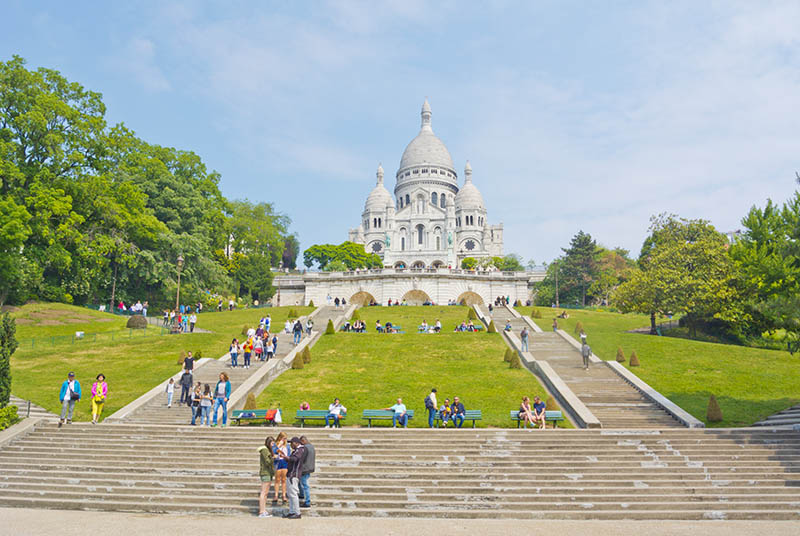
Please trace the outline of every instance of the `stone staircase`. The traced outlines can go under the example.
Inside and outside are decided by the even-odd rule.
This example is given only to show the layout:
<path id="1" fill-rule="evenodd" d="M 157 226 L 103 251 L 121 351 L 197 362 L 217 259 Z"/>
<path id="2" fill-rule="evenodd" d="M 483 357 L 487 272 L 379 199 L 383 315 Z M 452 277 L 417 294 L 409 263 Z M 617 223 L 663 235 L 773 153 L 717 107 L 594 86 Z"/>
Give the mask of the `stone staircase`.
<path id="1" fill-rule="evenodd" d="M 771 415 L 765 419 L 754 424 L 753 426 L 779 426 L 783 425 L 788 426 L 800 425 L 800 405 L 797 405 Z"/>
<path id="2" fill-rule="evenodd" d="M 529 350 L 537 361 L 546 361 L 566 384 L 593 414 L 597 417 L 603 428 L 650 428 L 677 427 L 684 426 L 656 404 L 644 396 L 637 390 L 604 364 L 591 364 L 589 370 L 584 370 L 581 353 L 556 333 L 549 331 L 537 333 L 529 328 Z M 507 307 L 495 307 L 492 313 L 492 318 L 498 330 L 502 330 L 508 321 L 517 337 L 526 324 L 521 318 L 515 317 Z"/>
<path id="3" fill-rule="evenodd" d="M 24 418 L 29 416 L 32 418 L 39 418 L 58 421 L 59 416 L 35 404 L 30 403 L 30 415 L 27 414 L 29 401 L 23 399 L 15 396 L 12 394 L 10 397 L 10 405 L 14 405 L 18 407 L 18 416 Z"/>
<path id="4" fill-rule="evenodd" d="M 499 429 L 439 430 L 346 428 L 334 431 L 318 428 L 284 429 L 290 436 L 304 432 L 317 449 L 317 471 L 311 481 L 313 507 L 303 515 L 386 517 L 526 519 L 651 519 L 668 520 L 739 519 L 800 520 L 800 434 L 784 429 L 677 429 L 617 431 L 601 430 L 505 430 Z M 259 487 L 257 447 L 277 430 L 249 427 L 220 429 L 136 424 L 73 424 L 60 429 L 53 423 L 41 423 L 31 432 L 0 449 L 0 503 L 6 506 L 185 514 L 254 515 Z M 273 506 L 276 515 L 284 509 Z"/>

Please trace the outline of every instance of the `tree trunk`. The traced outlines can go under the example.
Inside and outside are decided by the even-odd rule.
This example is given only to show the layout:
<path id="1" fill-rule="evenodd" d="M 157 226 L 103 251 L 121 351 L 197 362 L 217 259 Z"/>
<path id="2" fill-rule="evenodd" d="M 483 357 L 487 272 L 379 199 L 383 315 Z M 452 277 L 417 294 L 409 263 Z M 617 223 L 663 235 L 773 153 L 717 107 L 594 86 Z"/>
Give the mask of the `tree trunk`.
<path id="1" fill-rule="evenodd" d="M 651 311 L 650 316 L 650 324 L 651 322 L 650 333 L 652 335 L 656 335 L 657 333 L 656 320 L 656 313 Z"/>
<path id="2" fill-rule="evenodd" d="M 117 263 L 114 263 L 114 273 L 112 282 L 111 305 L 109 312 L 114 313 L 115 292 L 117 276 L 117 271 L 118 267 Z"/>

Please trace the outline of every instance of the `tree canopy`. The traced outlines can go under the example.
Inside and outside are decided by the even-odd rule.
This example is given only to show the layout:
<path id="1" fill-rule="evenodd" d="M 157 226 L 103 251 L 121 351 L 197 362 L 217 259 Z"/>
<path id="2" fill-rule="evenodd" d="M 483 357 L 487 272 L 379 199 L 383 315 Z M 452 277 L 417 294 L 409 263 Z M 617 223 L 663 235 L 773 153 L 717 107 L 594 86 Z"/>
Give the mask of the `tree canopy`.
<path id="1" fill-rule="evenodd" d="M 315 264 L 323 271 L 337 271 L 367 268 L 379 268 L 383 266 L 381 258 L 377 254 L 367 253 L 363 246 L 352 242 L 346 241 L 339 245 L 327 244 L 314 245 L 308 248 L 303 254 L 305 266 L 310 268 Z"/>

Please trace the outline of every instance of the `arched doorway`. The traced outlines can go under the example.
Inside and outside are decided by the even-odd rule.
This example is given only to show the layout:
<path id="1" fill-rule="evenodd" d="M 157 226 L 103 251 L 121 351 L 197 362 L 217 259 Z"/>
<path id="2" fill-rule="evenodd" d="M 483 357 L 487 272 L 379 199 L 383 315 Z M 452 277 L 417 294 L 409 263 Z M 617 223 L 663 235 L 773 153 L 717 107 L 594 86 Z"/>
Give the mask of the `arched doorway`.
<path id="1" fill-rule="evenodd" d="M 423 261 L 415 261 L 411 266 L 411 268 L 416 269 L 421 269 L 425 268 L 425 265 Z"/>
<path id="2" fill-rule="evenodd" d="M 402 269 L 406 268 L 406 263 L 403 261 L 398 261 L 394 264 L 394 268 L 397 269 Z"/>
<path id="3" fill-rule="evenodd" d="M 370 293 L 363 291 L 359 291 L 351 296 L 348 303 L 363 306 L 367 306 L 374 302 L 377 303 L 377 300 Z"/>
<path id="4" fill-rule="evenodd" d="M 437 261 L 432 261 L 434 262 L 430 265 L 434 268 L 440 268 L 444 267 L 444 263 L 442 261 L 436 260 Z"/>
<path id="5" fill-rule="evenodd" d="M 426 303 L 432 303 L 432 301 L 428 295 L 428 294 L 423 291 L 419 290 L 411 290 L 406 293 L 403 297 L 403 301 L 404 299 L 408 305 L 422 305 Z"/>
<path id="6" fill-rule="evenodd" d="M 468 306 L 477 305 L 483 305 L 484 301 L 482 297 L 478 294 L 472 291 L 468 291 L 461 294 L 456 300 L 459 305 L 464 305 Z"/>

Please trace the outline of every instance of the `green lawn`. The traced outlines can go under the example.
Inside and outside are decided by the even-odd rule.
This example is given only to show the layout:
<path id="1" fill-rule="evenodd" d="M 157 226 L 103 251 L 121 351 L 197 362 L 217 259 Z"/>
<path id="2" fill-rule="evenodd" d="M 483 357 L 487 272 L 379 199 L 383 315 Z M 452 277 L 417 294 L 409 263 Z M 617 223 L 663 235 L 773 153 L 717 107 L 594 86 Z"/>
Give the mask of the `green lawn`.
<path id="1" fill-rule="evenodd" d="M 466 317 L 466 307 L 407 307 L 368 307 L 360 310 L 360 316 L 373 328 L 375 318 L 400 323 L 408 333 L 391 335 L 374 333 L 374 328 L 365 334 L 343 333 L 323 337 L 312 349 L 312 362 L 300 370 L 289 370 L 274 381 L 257 399 L 258 408 L 283 407 L 285 422 L 293 422 L 296 410 L 302 401 L 308 401 L 313 409 L 326 409 L 335 397 L 339 397 L 348 409 L 347 425 L 362 425 L 361 410 L 385 408 L 392 405 L 397 397 L 402 397 L 406 405 L 418 414 L 409 426 L 419 427 L 428 426 L 423 400 L 433 386 L 437 388 L 440 403 L 447 397 L 459 396 L 467 409 L 482 409 L 484 419 L 478 426 L 508 427 L 512 425 L 508 415 L 509 410 L 517 409 L 522 395 L 545 397 L 545 392 L 534 375 L 525 369 L 510 369 L 503 359 L 506 347 L 499 334 L 473 333 L 453 333 L 448 330 Z M 416 327 L 423 317 L 430 323 L 438 316 L 442 320 L 445 332 L 437 335 L 416 333 Z"/>
<path id="2" fill-rule="evenodd" d="M 787 352 L 632 333 L 626 333 L 631 329 L 649 326 L 649 318 L 643 315 L 581 310 L 569 310 L 570 318 L 558 321 L 561 328 L 573 335 L 576 323 L 581 322 L 594 352 L 602 359 L 614 360 L 619 346 L 627 358 L 635 350 L 642 366 L 630 369 L 646 382 L 693 415 L 705 422 L 709 396 L 714 393 L 722 409 L 724 418 L 722 423 L 705 423 L 710 426 L 747 426 L 769 415 L 800 402 L 800 356 L 792 356 Z M 544 330 L 552 330 L 552 320 L 558 310 L 539 307 L 543 318 L 534 320 Z M 517 307 L 522 314 L 530 315 L 531 307 Z"/>
<path id="3" fill-rule="evenodd" d="M 416 333 L 423 320 L 430 325 L 434 325 L 437 319 L 441 321 L 443 333 L 453 332 L 454 328 L 463 321 L 467 321 L 469 307 L 459 306 L 373 306 L 358 308 L 358 314 L 365 323 L 369 332 L 374 334 L 376 320 L 380 320 L 382 326 L 389 320 L 394 325 L 400 325 L 406 334 Z M 481 325 L 480 320 L 473 320 L 474 324 Z"/>
<path id="4" fill-rule="evenodd" d="M 239 336 L 244 325 L 255 326 L 262 315 L 271 314 L 274 326 L 283 324 L 291 308 L 303 315 L 313 309 L 306 307 L 284 307 L 216 313 L 199 314 L 198 326 L 214 332 L 206 334 L 201 333 L 159 336 L 161 329 L 150 327 L 145 334 L 123 328 L 127 318 L 62 304 L 38 304 L 26 306 L 12 313 L 15 318 L 30 318 L 32 310 L 50 321 L 43 323 L 21 323 L 18 327 L 17 337 L 21 344 L 11 359 L 12 375 L 12 392 L 18 396 L 28 399 L 55 413 L 61 409 L 57 396 L 68 371 L 73 370 L 87 394 L 97 374 L 102 372 L 106 376 L 109 387 L 109 395 L 104 413 L 108 416 L 181 369 L 178 361 L 182 352 L 189 350 L 207 357 L 218 358 L 226 352 L 232 337 Z M 47 343 L 50 337 L 67 334 L 64 330 L 77 330 L 99 334 L 96 342 L 92 336 L 74 343 L 68 342 Z M 91 411 L 89 397 L 85 397 L 76 407 L 76 420 L 89 420 Z M 69 319 L 81 319 L 82 323 L 70 323 Z M 28 344 L 33 338 L 37 341 L 34 345 Z"/>

